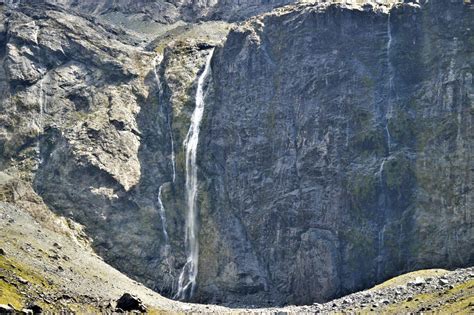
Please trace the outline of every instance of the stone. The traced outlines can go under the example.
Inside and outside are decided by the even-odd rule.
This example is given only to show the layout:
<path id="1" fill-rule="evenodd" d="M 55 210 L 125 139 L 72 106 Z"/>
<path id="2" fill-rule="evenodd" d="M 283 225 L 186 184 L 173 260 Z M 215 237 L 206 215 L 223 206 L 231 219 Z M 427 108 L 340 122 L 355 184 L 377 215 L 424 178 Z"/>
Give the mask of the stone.
<path id="1" fill-rule="evenodd" d="M 5 256 L 6 254 L 5 250 L 2 248 L 0 248 L 0 256 Z"/>
<path id="2" fill-rule="evenodd" d="M 28 284 L 28 281 L 27 280 L 23 278 L 18 276 L 17 279 L 21 284 Z"/>
<path id="3" fill-rule="evenodd" d="M 12 307 L 8 305 L 0 304 L 0 314 L 14 314 L 15 312 L 14 308 L 12 308 Z"/>
<path id="4" fill-rule="evenodd" d="M 28 309 L 32 311 L 34 315 L 35 314 L 42 314 L 43 312 L 43 308 L 39 305 L 35 303 L 31 304 L 29 304 L 27 308 Z"/>
<path id="5" fill-rule="evenodd" d="M 425 284 L 426 284 L 426 283 L 425 279 L 421 278 L 422 277 L 417 277 L 412 283 L 413 286 L 421 286 Z"/>
<path id="6" fill-rule="evenodd" d="M 440 278 L 438 281 L 439 284 L 444 286 L 449 284 L 449 281 L 448 280 L 444 278 Z"/>
<path id="7" fill-rule="evenodd" d="M 116 302 L 116 309 L 119 309 L 125 311 L 138 311 L 144 313 L 147 309 L 143 303 L 142 303 L 141 299 L 128 293 L 124 293 Z"/>

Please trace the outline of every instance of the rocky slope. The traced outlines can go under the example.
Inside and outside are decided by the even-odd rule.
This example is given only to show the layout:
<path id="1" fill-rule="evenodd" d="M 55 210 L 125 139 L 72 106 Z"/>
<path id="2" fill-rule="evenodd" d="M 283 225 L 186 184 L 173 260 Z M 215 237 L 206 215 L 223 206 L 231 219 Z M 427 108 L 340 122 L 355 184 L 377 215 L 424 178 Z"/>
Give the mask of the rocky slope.
<path id="1" fill-rule="evenodd" d="M 131 32 L 68 8 L 40 2 L 0 7 L 0 138 L 1 200 L 31 214 L 34 219 L 51 223 L 50 210 L 83 225 L 95 251 L 110 265 L 168 297 L 176 295 L 179 275 L 186 261 L 185 230 L 187 207 L 185 192 L 185 154 L 183 146 L 195 104 L 196 83 L 210 50 L 217 45 L 206 85 L 205 109 L 198 150 L 199 182 L 199 270 L 194 301 L 246 305 L 310 304 L 324 301 L 370 287 L 398 274 L 423 268 L 473 266 L 472 122 L 474 89 L 472 78 L 474 10 L 462 1 L 433 0 L 421 5 L 410 3 L 393 5 L 296 4 L 266 13 L 231 28 L 225 21 L 189 24 L 156 33 L 156 38 Z M 97 9 L 89 2 L 81 2 L 83 11 L 100 13 L 106 2 Z M 119 2 L 116 10 L 139 8 Z"/>
<path id="2" fill-rule="evenodd" d="M 249 309 L 232 309 L 209 305 L 189 304 L 168 300 L 123 275 L 108 265 L 99 257 L 93 253 L 78 225 L 50 214 L 40 218 L 32 216 L 18 204 L 1 202 L 0 210 L 0 313 L 4 314 L 14 310 L 53 312 L 73 312 L 81 314 L 101 313 L 110 314 L 117 309 L 117 302 L 125 292 L 130 293 L 142 300 L 147 312 L 151 314 L 198 314 L 202 313 L 237 314 L 283 314 L 360 312 L 365 313 L 388 313 L 437 311 L 441 313 L 469 313 L 474 311 L 474 269 L 461 269 L 451 272 L 444 270 L 424 270 L 398 277 L 374 288 L 323 304 L 314 304 L 300 307 L 290 306 L 283 308 Z M 2 173 L 2 185 L 6 179 Z"/>

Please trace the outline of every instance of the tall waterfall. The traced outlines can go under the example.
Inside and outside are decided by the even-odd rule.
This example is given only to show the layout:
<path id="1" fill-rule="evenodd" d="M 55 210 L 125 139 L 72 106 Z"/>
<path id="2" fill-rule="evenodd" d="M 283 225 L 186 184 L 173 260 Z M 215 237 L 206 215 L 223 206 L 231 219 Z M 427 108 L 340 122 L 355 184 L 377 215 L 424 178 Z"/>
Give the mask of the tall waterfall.
<path id="1" fill-rule="evenodd" d="M 166 210 L 162 201 L 162 194 L 163 184 L 159 187 L 158 196 L 159 213 L 162 223 L 162 230 L 165 241 L 165 254 L 167 257 L 169 246 L 169 236 L 167 230 Z M 161 82 L 156 67 L 161 63 L 162 57 L 161 55 L 158 55 L 153 59 L 152 64 L 155 81 L 159 92 L 161 93 L 162 89 L 161 88 Z M 171 137 L 172 149 L 171 147 L 172 153 L 172 157 L 173 179 L 173 183 L 175 175 L 174 156 L 174 152 L 173 137 L 171 133 L 170 137 Z M 171 127 L 168 116 L 168 125 L 170 128 L 170 133 L 171 131 Z"/>
<path id="2" fill-rule="evenodd" d="M 176 297 L 180 299 L 191 297 L 194 293 L 198 271 L 199 245 L 197 238 L 198 229 L 197 228 L 197 191 L 198 187 L 196 158 L 199 136 L 200 126 L 204 111 L 204 83 L 210 71 L 210 66 L 214 48 L 209 54 L 207 58 L 204 70 L 198 79 L 197 90 L 195 100 L 195 108 L 191 118 L 190 127 L 185 140 L 184 145 L 186 152 L 186 198 L 188 210 L 186 221 L 185 239 L 186 243 L 187 260 L 178 279 L 178 290 Z"/>
<path id="3" fill-rule="evenodd" d="M 390 157 L 392 144 L 392 140 L 389 128 L 389 121 L 392 117 L 393 112 L 392 99 L 394 92 L 394 69 L 391 60 L 391 52 L 393 39 L 392 36 L 391 13 L 389 10 L 387 20 L 387 37 L 388 39 L 386 47 L 387 68 L 388 76 L 387 108 L 385 118 L 385 130 L 387 139 L 388 157 L 383 158 L 378 174 L 381 187 L 384 191 L 384 183 L 383 178 L 384 166 L 386 162 Z M 382 260 L 385 242 L 384 237 L 387 225 L 385 216 L 385 212 L 382 224 L 382 227 L 378 235 L 378 255 L 379 257 L 377 265 L 377 277 L 380 279 L 382 275 L 383 267 L 383 260 Z M 384 211 L 387 205 L 385 192 L 382 192 L 384 197 L 383 207 L 384 205 Z"/>
<path id="4" fill-rule="evenodd" d="M 387 139 L 388 152 L 390 155 L 391 149 L 391 142 L 392 144 L 391 136 L 389 128 L 389 120 L 392 116 L 392 96 L 394 88 L 394 72 L 393 67 L 390 56 L 392 45 L 392 40 L 391 17 L 391 13 L 388 11 L 387 32 L 388 39 L 386 48 L 387 54 L 387 59 L 388 77 L 389 81 L 388 96 L 387 112 L 385 122 L 385 128 Z"/>
<path id="5" fill-rule="evenodd" d="M 173 172 L 172 179 L 173 183 L 175 182 L 176 178 L 176 160 L 174 146 L 174 140 L 172 128 L 171 123 L 171 115 L 172 114 L 168 113 L 166 118 L 170 136 L 171 150 L 171 158 L 172 174 Z M 163 57 L 161 55 L 157 55 L 157 57 L 152 61 L 153 65 L 153 70 L 154 76 L 158 89 L 160 93 L 162 92 L 161 81 L 156 68 L 161 62 Z"/>

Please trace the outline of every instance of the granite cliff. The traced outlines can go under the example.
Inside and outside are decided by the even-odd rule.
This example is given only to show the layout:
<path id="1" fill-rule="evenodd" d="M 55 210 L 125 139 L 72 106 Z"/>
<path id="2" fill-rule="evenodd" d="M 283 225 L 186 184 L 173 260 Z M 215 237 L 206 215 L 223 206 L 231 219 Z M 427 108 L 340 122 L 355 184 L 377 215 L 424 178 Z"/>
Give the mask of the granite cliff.
<path id="1" fill-rule="evenodd" d="M 184 295 L 192 301 L 236 305 L 274 305 L 322 302 L 367 288 L 399 274 L 419 269 L 464 267 L 474 265 L 472 166 L 473 138 L 474 9 L 468 2 L 434 0 L 420 4 L 413 1 L 382 3 L 300 3 L 274 9 L 281 2 L 255 6 L 249 2 L 217 2 L 193 6 L 189 3 L 127 2 L 59 1 L 55 4 L 42 1 L 0 6 L 0 176 L 1 202 L 17 204 L 39 221 L 50 211 L 81 224 L 96 252 L 109 264 L 167 297 L 175 297 L 179 290 L 179 277 L 189 258 L 187 180 L 188 159 L 185 146 L 196 101 L 196 92 L 209 54 L 214 51 L 207 74 L 201 80 L 205 103 L 197 150 L 197 209 L 198 269 L 195 292 Z M 135 16 L 143 10 L 154 16 L 163 29 L 157 37 L 150 40 L 150 30 L 126 29 L 97 17 L 111 11 Z M 248 19 L 235 25 L 227 22 Z"/>

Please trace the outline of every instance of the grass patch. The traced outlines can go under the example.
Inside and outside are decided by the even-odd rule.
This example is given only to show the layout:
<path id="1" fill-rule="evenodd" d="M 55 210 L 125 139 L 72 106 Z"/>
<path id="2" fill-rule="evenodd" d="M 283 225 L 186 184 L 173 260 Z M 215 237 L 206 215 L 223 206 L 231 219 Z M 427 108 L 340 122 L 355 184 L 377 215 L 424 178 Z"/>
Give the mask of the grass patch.
<path id="1" fill-rule="evenodd" d="M 411 272 L 388 280 L 383 283 L 378 285 L 370 290 L 377 290 L 384 289 L 392 287 L 395 287 L 399 285 L 403 285 L 410 281 L 414 280 L 418 277 L 424 278 L 429 277 L 433 277 L 437 276 L 438 277 L 444 275 L 448 273 L 448 271 L 443 269 L 430 269 L 426 270 L 423 270 Z"/>
<path id="2" fill-rule="evenodd" d="M 13 285 L 4 281 L 5 280 L 0 280 L 0 304 L 5 304 L 5 305 L 9 304 L 13 305 L 16 309 L 21 309 L 24 305 L 24 300 L 18 289 Z"/>

